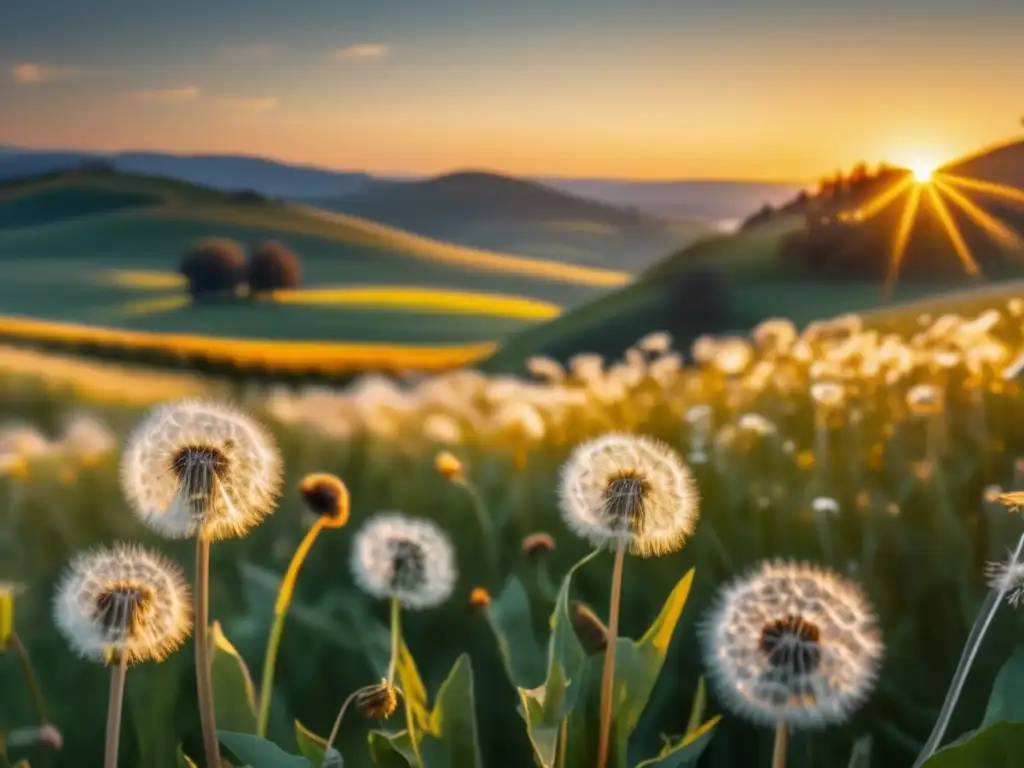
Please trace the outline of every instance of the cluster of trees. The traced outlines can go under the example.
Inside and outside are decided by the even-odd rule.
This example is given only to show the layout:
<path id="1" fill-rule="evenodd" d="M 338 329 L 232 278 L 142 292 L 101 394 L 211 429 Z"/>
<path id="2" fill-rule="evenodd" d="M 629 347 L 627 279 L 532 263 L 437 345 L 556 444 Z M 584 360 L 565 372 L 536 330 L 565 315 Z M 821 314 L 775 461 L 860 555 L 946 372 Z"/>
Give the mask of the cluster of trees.
<path id="1" fill-rule="evenodd" d="M 207 238 L 194 243 L 184 255 L 178 271 L 186 280 L 189 293 L 195 300 L 238 296 L 244 287 L 250 297 L 266 296 L 276 291 L 297 288 L 301 281 L 301 266 L 296 254 L 279 241 L 265 241 L 247 253 L 237 242 L 223 238 Z"/>

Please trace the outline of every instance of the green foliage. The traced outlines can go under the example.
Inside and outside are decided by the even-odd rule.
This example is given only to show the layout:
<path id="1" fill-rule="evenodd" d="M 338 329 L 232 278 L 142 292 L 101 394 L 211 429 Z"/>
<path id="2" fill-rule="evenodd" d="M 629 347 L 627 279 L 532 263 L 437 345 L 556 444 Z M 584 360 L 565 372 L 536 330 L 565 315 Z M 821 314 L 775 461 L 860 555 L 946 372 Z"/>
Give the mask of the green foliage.
<path id="1" fill-rule="evenodd" d="M 217 733 L 221 743 L 225 747 L 238 759 L 243 761 L 250 768 L 312 768 L 312 764 L 306 757 L 289 755 L 272 742 L 250 734 L 233 732 L 219 729 Z"/>
<path id="2" fill-rule="evenodd" d="M 248 668 L 235 648 L 225 636 L 218 622 L 214 622 L 210 631 L 212 660 L 211 665 L 211 675 L 214 692 L 214 707 L 218 725 L 227 731 L 243 733 L 256 733 L 256 703 L 254 687 Z"/>

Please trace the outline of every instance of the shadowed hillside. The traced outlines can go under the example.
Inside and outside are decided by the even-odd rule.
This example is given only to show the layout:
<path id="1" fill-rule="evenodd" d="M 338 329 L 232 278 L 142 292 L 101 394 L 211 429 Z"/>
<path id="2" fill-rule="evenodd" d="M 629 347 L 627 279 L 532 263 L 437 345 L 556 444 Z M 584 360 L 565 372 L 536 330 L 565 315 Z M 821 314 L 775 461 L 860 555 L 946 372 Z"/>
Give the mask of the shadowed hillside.
<path id="1" fill-rule="evenodd" d="M 360 193 L 329 200 L 317 200 L 317 205 L 433 237 L 475 246 L 553 258 L 561 258 L 612 268 L 637 269 L 690 240 L 704 228 L 694 223 L 671 223 L 640 214 L 639 210 L 613 206 L 571 195 L 534 182 L 483 172 L 462 172 L 421 181 L 378 183 Z"/>

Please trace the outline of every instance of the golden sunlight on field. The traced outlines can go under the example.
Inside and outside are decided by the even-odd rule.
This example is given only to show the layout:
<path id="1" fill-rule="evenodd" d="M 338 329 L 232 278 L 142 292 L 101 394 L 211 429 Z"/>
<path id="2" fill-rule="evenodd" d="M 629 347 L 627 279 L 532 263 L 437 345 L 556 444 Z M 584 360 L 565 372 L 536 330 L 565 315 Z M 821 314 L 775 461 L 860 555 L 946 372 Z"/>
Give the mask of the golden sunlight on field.
<path id="1" fill-rule="evenodd" d="M 110 270 L 103 275 L 103 284 L 116 286 L 122 288 L 140 290 L 163 290 L 184 289 L 186 284 L 183 276 L 177 273 L 152 270 Z"/>
<path id="2" fill-rule="evenodd" d="M 227 363 L 238 366 L 264 366 L 278 371 L 311 369 L 330 374 L 346 373 L 367 368 L 410 369 L 428 371 L 444 370 L 467 364 L 488 355 L 494 348 L 494 343 L 445 346 L 408 346 L 384 344 L 343 344 L 316 342 L 279 342 L 249 339 L 225 338 L 129 331 L 3 316 L 0 320 L 0 336 L 17 339 L 95 345 L 126 351 L 157 351 L 187 357 L 197 357 L 211 363 Z"/>
<path id="3" fill-rule="evenodd" d="M 517 296 L 415 287 L 358 286 L 354 287 L 329 287 L 275 292 L 273 297 L 276 303 L 327 306 L 331 305 L 394 309 L 498 317 L 529 320 L 547 320 L 558 316 L 562 309 L 553 303 Z"/>

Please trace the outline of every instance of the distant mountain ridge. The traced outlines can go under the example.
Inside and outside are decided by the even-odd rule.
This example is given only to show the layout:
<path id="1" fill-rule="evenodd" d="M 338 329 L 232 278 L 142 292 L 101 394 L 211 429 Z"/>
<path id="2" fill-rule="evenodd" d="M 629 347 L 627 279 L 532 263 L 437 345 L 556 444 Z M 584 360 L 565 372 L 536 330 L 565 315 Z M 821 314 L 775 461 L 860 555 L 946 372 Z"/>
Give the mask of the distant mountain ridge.
<path id="1" fill-rule="evenodd" d="M 413 175 L 382 176 L 355 170 L 341 170 L 293 164 L 255 156 L 214 154 L 179 154 L 159 152 L 130 151 L 106 153 L 71 149 L 50 149 L 40 150 L 0 145 L 0 181 L 72 169 L 84 163 L 105 162 L 120 171 L 162 176 L 230 192 L 248 190 L 270 197 L 313 202 L 372 192 L 379 184 L 427 182 L 429 178 Z M 765 182 L 690 180 L 666 181 L 642 181 L 553 177 L 516 178 L 496 172 L 495 177 L 526 183 L 534 183 L 596 203 L 619 208 L 633 208 L 647 216 L 699 220 L 712 223 L 745 217 L 766 203 L 776 204 L 794 195 L 800 184 Z M 434 179 L 462 175 L 454 172 Z"/>

